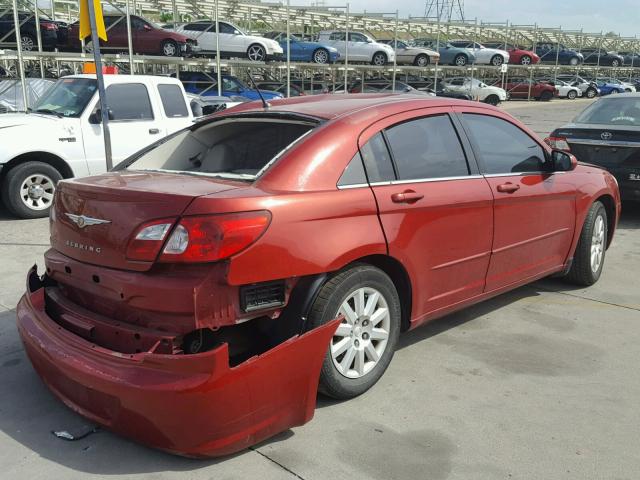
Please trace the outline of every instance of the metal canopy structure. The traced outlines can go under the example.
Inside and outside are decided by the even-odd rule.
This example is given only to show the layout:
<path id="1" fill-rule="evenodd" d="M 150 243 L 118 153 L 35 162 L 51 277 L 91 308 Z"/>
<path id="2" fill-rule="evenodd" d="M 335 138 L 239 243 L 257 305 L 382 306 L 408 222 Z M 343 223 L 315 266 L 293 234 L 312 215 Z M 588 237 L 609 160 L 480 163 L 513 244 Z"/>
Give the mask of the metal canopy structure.
<path id="1" fill-rule="evenodd" d="M 440 35 L 441 39 L 476 37 L 478 42 L 503 41 L 529 47 L 542 43 L 558 44 L 578 50 L 585 48 L 597 48 L 622 52 L 640 52 L 640 39 L 564 29 L 560 26 L 551 28 L 534 25 L 519 25 L 507 22 L 495 23 L 446 20 L 426 16 L 400 19 L 398 23 L 398 38 L 407 39 Z M 340 8 L 290 5 L 288 15 L 286 2 L 218 0 L 219 18 L 235 23 L 246 30 L 257 33 L 276 29 L 284 31 L 288 17 L 292 33 L 313 34 L 325 29 L 344 29 L 346 25 L 346 3 Z M 138 14 L 157 21 L 162 14 L 172 14 L 174 22 L 190 21 L 205 17 L 213 17 L 216 0 L 130 0 L 130 7 L 133 14 Z M 349 12 L 349 29 L 367 31 L 375 36 L 392 36 L 395 29 L 395 17 L 378 15 L 373 12 Z M 78 2 L 74 0 L 53 0 L 55 9 L 42 8 L 42 0 L 39 4 L 41 13 L 60 20 L 75 21 L 78 15 Z M 107 12 L 110 4 L 123 10 L 126 6 L 126 0 L 111 0 L 104 3 Z M 20 0 L 18 5 L 33 11 L 34 1 Z M 12 7 L 9 0 L 1 0 L 0 9 Z M 438 2 L 447 5 L 447 9 L 462 2 Z"/>

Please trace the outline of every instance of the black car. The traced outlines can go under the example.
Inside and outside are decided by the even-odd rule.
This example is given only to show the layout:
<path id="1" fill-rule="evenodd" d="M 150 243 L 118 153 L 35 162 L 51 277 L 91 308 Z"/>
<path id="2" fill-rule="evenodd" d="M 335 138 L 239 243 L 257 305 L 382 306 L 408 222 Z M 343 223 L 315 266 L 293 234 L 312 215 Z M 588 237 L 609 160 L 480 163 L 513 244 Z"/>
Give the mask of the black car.
<path id="1" fill-rule="evenodd" d="M 636 53 L 628 52 L 619 52 L 620 54 L 623 58 L 623 65 L 626 66 L 640 67 L 640 54 Z"/>
<path id="2" fill-rule="evenodd" d="M 36 23 L 34 14 L 29 12 L 19 12 L 18 15 L 20 25 L 20 33 L 22 50 L 26 52 L 36 51 L 38 48 Z M 12 10 L 0 15 L 0 47 L 5 46 L 11 48 L 16 46 L 16 37 L 14 25 L 14 18 Z M 44 50 L 53 50 L 58 44 L 58 27 L 57 23 L 45 18 L 39 18 L 42 46 Z"/>
<path id="3" fill-rule="evenodd" d="M 603 167 L 612 173 L 618 181 L 622 198 L 629 200 L 640 200 L 640 93 L 625 93 L 603 97 L 589 106 L 570 123 L 553 131 L 547 141 L 552 147 L 572 152 L 580 161 Z"/>
<path id="4" fill-rule="evenodd" d="M 598 49 L 582 49 L 581 52 L 584 57 L 584 64 L 589 65 L 597 65 L 617 67 L 623 66 L 624 58 L 616 53 Z"/>
<path id="5" fill-rule="evenodd" d="M 287 89 L 286 82 L 270 81 L 259 81 L 261 82 L 256 82 L 256 86 L 262 90 L 276 91 L 286 97 Z M 289 96 L 293 97 L 305 95 L 304 91 L 301 88 L 290 81 Z"/>

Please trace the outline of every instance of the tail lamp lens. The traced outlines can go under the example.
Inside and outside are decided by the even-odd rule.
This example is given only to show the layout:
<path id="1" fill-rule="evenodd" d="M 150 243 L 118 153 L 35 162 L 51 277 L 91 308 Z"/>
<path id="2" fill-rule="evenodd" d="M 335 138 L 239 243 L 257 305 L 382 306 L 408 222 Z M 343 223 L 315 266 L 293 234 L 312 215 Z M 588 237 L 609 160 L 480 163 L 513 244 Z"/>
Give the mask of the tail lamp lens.
<path id="1" fill-rule="evenodd" d="M 266 231 L 271 219 L 271 214 L 267 211 L 257 211 L 228 214 L 186 217 L 182 218 L 179 224 L 173 231 L 166 244 L 159 261 L 168 263 L 181 262 L 191 263 L 216 261 L 233 255 L 243 250 L 256 241 Z"/>
<path id="2" fill-rule="evenodd" d="M 564 137 L 556 137 L 550 136 L 552 137 L 546 137 L 544 141 L 550 146 L 555 149 L 562 150 L 567 152 L 571 151 L 570 147 L 568 143 Z"/>
<path id="3" fill-rule="evenodd" d="M 175 221 L 174 219 L 164 219 L 147 223 L 141 226 L 134 238 L 130 242 L 127 249 L 126 257 L 131 260 L 140 261 L 154 261 L 161 249 L 167 234 Z"/>

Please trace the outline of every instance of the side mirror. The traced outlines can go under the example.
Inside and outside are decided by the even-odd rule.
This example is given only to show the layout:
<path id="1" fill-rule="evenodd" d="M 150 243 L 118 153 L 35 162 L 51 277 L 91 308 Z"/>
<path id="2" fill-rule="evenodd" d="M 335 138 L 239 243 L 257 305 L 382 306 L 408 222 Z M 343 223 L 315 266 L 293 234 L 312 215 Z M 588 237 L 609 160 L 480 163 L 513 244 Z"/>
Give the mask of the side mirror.
<path id="1" fill-rule="evenodd" d="M 102 123 L 102 112 L 100 108 L 97 108 L 89 117 L 89 123 L 92 124 L 98 124 Z M 113 112 L 109 109 L 107 110 L 108 114 L 108 119 L 113 121 L 114 117 Z"/>
<path id="2" fill-rule="evenodd" d="M 567 152 L 560 150 L 554 149 L 551 154 L 552 168 L 553 171 L 570 171 L 574 170 L 577 166 L 577 160 L 575 156 Z"/>
<path id="3" fill-rule="evenodd" d="M 146 24 L 143 25 L 143 30 L 147 31 L 151 31 L 152 30 L 151 26 L 150 26 Z"/>

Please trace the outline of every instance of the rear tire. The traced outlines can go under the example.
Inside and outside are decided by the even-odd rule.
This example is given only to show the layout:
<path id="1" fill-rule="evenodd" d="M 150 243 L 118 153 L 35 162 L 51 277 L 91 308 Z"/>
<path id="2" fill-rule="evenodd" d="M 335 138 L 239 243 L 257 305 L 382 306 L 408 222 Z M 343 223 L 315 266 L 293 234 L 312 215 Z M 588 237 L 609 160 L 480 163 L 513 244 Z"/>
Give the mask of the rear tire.
<path id="1" fill-rule="evenodd" d="M 592 204 L 586 217 L 582 229 L 571 268 L 565 278 L 565 280 L 576 285 L 589 286 L 597 282 L 602 272 L 604 265 L 608 235 L 607 213 L 604 206 L 601 202 L 597 201 Z"/>
<path id="2" fill-rule="evenodd" d="M 320 376 L 319 391 L 324 394 L 337 399 L 348 399 L 362 394 L 374 385 L 384 373 L 392 359 L 399 337 L 401 321 L 401 305 L 397 291 L 391 279 L 381 270 L 371 265 L 359 264 L 347 268 L 339 272 L 323 285 L 312 307 L 309 317 L 309 329 L 316 328 L 332 320 L 340 314 L 345 314 L 345 319 L 338 328 L 326 353 Z"/>
<path id="3" fill-rule="evenodd" d="M 552 93 L 548 91 L 543 91 L 539 98 L 541 102 L 542 101 L 549 101 L 553 98 L 553 94 Z"/>
<path id="4" fill-rule="evenodd" d="M 572 57 L 569 61 L 568 65 L 569 64 L 571 66 L 577 66 L 579 63 L 579 58 L 577 57 Z"/>
<path id="5" fill-rule="evenodd" d="M 586 92 L 587 99 L 588 98 L 595 98 L 597 95 L 597 90 L 593 88 L 588 88 Z"/>
<path id="6" fill-rule="evenodd" d="M 492 66 L 501 66 L 504 62 L 504 58 L 500 55 L 495 55 L 491 58 L 490 62 Z"/>
<path id="7" fill-rule="evenodd" d="M 490 105 L 497 106 L 500 102 L 498 95 L 492 94 L 485 98 L 484 103 L 486 103 Z"/>
<path id="8" fill-rule="evenodd" d="M 33 36 L 29 34 L 23 33 L 21 35 L 21 46 L 22 50 L 26 52 L 30 52 L 36 50 L 37 48 L 37 39 Z"/>
<path id="9" fill-rule="evenodd" d="M 466 66 L 468 62 L 468 59 L 466 55 L 462 54 L 459 54 L 455 56 L 454 61 L 454 65 L 460 67 Z"/>
<path id="10" fill-rule="evenodd" d="M 42 162 L 32 161 L 15 166 L 7 173 L 2 186 L 2 201 L 9 211 L 20 218 L 29 219 L 39 218 L 48 216 L 53 199 L 53 194 L 58 181 L 62 179 L 62 175 L 52 166 Z"/>
<path id="11" fill-rule="evenodd" d="M 523 65 L 527 66 L 531 65 L 532 61 L 531 57 L 528 55 L 523 55 L 520 59 L 520 64 Z"/>
<path id="12" fill-rule="evenodd" d="M 618 59 L 614 59 L 613 61 L 612 59 L 611 66 L 614 67 L 619 67 L 620 65 L 620 61 Z"/>

